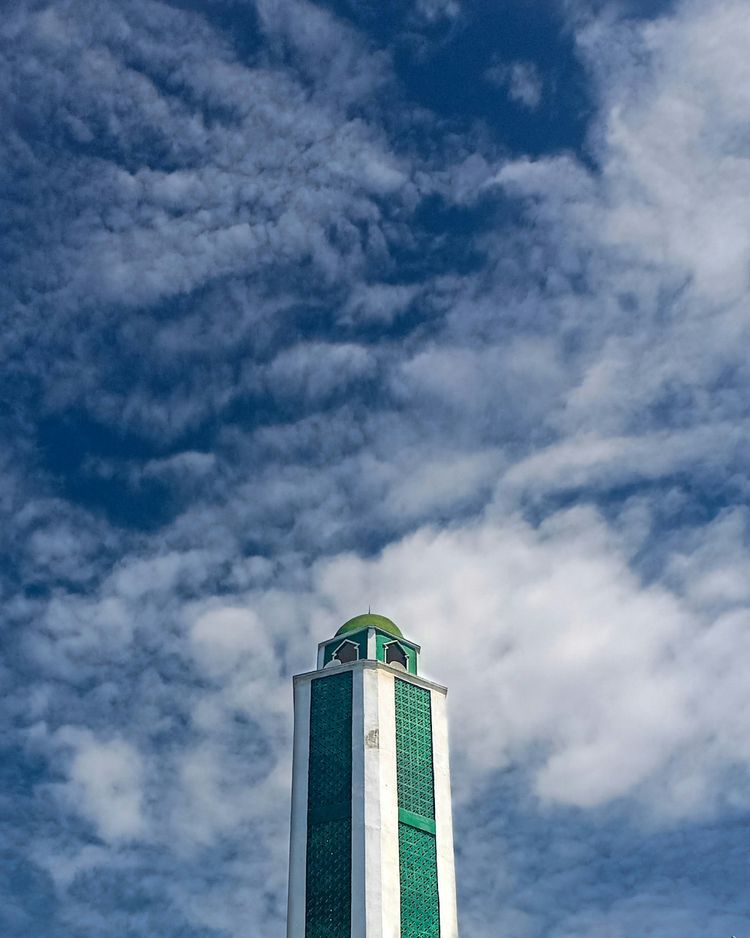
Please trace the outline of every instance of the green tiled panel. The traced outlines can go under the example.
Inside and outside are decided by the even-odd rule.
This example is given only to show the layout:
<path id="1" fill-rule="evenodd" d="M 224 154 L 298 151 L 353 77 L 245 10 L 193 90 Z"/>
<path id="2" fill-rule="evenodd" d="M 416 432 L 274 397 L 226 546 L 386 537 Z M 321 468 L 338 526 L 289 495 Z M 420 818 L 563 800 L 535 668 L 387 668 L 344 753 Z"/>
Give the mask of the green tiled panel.
<path id="1" fill-rule="evenodd" d="M 401 938 L 440 938 L 435 829 L 435 813 L 431 701 L 430 692 L 407 681 L 395 679 L 397 780 L 399 816 L 399 843 Z"/>
<path id="2" fill-rule="evenodd" d="M 351 927 L 351 794 L 352 772 L 352 671 L 313 680 L 311 687 L 310 745 L 308 788 L 308 815 L 306 893 L 306 923 L 305 938 L 349 938 Z"/>
<path id="3" fill-rule="evenodd" d="M 395 679 L 397 769 L 398 807 L 428 819 L 435 819 L 430 691 L 400 679 Z"/>
<path id="4" fill-rule="evenodd" d="M 440 938 L 436 846 L 434 835 L 400 822 L 399 827 L 399 847 L 401 934 L 402 938 Z"/>
<path id="5" fill-rule="evenodd" d="M 311 684 L 310 749 L 309 761 L 308 806 L 315 809 L 351 800 L 352 744 L 352 671 L 314 679 Z"/>
<path id="6" fill-rule="evenodd" d="M 350 938 L 351 918 L 351 819 L 347 818 L 314 824 L 309 830 L 307 848 L 306 938 Z"/>

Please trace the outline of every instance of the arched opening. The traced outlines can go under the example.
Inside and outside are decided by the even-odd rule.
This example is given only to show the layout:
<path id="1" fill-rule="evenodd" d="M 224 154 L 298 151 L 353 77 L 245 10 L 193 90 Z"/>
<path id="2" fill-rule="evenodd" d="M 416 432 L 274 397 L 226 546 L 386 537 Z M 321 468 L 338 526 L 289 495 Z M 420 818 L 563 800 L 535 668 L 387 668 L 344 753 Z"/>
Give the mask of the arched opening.
<path id="1" fill-rule="evenodd" d="M 387 664 L 395 665 L 407 670 L 408 664 L 408 659 L 404 650 L 398 642 L 392 642 L 387 645 L 385 651 L 385 659 Z"/>
<path id="2" fill-rule="evenodd" d="M 332 657 L 344 664 L 359 660 L 359 650 L 358 645 L 350 641 L 346 640 L 337 648 Z"/>

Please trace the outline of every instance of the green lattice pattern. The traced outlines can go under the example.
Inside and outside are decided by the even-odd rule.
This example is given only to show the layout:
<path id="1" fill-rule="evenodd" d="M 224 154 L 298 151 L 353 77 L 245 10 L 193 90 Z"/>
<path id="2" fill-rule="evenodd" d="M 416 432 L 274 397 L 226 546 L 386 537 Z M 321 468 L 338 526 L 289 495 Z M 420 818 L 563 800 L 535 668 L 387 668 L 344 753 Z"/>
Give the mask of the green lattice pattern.
<path id="1" fill-rule="evenodd" d="M 430 691 L 406 681 L 396 678 L 395 685 L 398 803 L 399 807 L 425 818 L 434 819 L 435 815 Z"/>
<path id="2" fill-rule="evenodd" d="M 351 927 L 351 793 L 352 771 L 352 672 L 314 679 L 311 686 L 310 745 L 308 785 L 308 812 L 305 938 L 349 938 Z"/>
<path id="3" fill-rule="evenodd" d="M 436 847 L 435 836 L 405 824 L 399 823 L 400 904 L 401 912 L 401 938 L 440 938 Z"/>
<path id="4" fill-rule="evenodd" d="M 351 801 L 352 744 L 352 671 L 313 680 L 311 688 L 310 754 L 309 759 L 308 804 L 311 809 L 318 809 Z"/>
<path id="5" fill-rule="evenodd" d="M 306 938 L 349 938 L 351 927 L 350 915 L 351 877 L 351 820 L 347 818 L 324 822 L 313 825 L 308 832 L 306 902 Z"/>

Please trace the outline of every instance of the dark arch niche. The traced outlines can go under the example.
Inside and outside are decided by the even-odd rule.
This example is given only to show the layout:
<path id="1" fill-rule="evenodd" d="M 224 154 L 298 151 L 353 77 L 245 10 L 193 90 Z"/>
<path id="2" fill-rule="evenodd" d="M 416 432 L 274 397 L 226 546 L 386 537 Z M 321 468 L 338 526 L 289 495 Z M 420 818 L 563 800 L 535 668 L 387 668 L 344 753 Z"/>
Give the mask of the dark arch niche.
<path id="1" fill-rule="evenodd" d="M 406 653 L 402 647 L 398 642 L 390 642 L 385 649 L 385 659 L 387 664 L 395 664 L 401 666 L 404 670 L 408 670 L 408 659 Z"/>
<path id="2" fill-rule="evenodd" d="M 359 656 L 359 648 L 357 644 L 348 640 L 341 643 L 333 654 L 333 658 L 345 664 L 358 660 Z"/>

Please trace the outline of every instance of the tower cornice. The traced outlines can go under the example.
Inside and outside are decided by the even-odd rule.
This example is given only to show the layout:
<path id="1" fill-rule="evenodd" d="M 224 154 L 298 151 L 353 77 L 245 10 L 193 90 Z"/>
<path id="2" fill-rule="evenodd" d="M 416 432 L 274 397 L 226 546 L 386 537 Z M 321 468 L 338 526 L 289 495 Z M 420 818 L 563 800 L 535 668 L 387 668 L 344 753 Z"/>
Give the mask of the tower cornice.
<path id="1" fill-rule="evenodd" d="M 376 660 L 368 659 L 360 659 L 356 661 L 327 668 L 304 672 L 293 676 L 294 685 L 312 680 L 359 669 L 370 669 L 384 672 L 429 690 L 437 692 L 445 696 L 448 692 L 447 687 L 426 679 L 419 675 L 415 675 L 407 672 L 401 668 L 392 666 Z"/>

